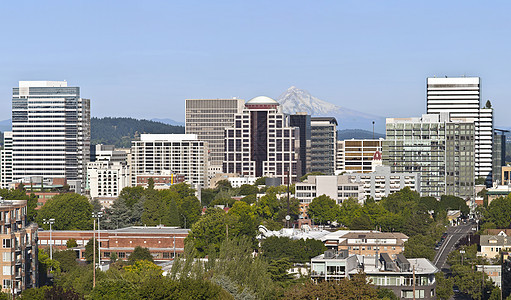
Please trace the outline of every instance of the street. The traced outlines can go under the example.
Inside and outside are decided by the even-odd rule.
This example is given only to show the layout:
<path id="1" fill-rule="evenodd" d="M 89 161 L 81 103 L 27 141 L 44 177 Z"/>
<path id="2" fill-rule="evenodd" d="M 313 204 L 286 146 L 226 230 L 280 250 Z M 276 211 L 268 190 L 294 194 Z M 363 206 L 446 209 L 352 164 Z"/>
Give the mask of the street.
<path id="1" fill-rule="evenodd" d="M 467 222 L 467 224 L 462 224 L 455 227 L 449 227 L 447 231 L 447 236 L 444 242 L 436 254 L 433 263 L 439 269 L 444 272 L 448 271 L 448 267 L 446 267 L 446 260 L 449 253 L 454 250 L 454 247 L 458 240 L 464 236 L 471 231 L 471 229 L 475 226 L 472 222 Z"/>

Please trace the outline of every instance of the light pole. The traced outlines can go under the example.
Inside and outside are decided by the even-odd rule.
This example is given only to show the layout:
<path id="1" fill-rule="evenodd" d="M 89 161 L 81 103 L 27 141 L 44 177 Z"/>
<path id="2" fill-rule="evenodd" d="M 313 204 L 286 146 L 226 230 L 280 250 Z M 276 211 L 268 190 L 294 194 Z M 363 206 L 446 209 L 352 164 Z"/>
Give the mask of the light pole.
<path id="1" fill-rule="evenodd" d="M 96 216 L 98 224 L 98 260 L 99 260 L 98 264 L 101 265 L 101 256 L 100 252 L 101 250 L 100 233 L 100 218 L 102 218 L 103 214 L 103 212 L 99 211 L 101 212 L 96 213 Z"/>
<path id="2" fill-rule="evenodd" d="M 96 263 L 96 256 L 95 237 L 95 228 L 96 220 L 94 219 L 98 219 L 98 227 L 99 225 L 99 219 L 102 215 L 102 213 L 101 212 L 95 213 L 93 211 L 92 215 L 93 219 L 93 287 L 95 287 Z"/>
<path id="3" fill-rule="evenodd" d="M 49 219 L 43 219 L 43 224 L 49 224 L 50 238 L 50 258 L 52 261 L 52 243 L 53 245 L 52 238 L 52 224 L 56 223 L 55 222 L 55 219 L 53 218 Z"/>
<path id="4" fill-rule="evenodd" d="M 465 250 L 460 250 L 461 258 L 461 264 L 463 267 L 463 257 L 464 259 L 463 255 L 465 252 Z"/>

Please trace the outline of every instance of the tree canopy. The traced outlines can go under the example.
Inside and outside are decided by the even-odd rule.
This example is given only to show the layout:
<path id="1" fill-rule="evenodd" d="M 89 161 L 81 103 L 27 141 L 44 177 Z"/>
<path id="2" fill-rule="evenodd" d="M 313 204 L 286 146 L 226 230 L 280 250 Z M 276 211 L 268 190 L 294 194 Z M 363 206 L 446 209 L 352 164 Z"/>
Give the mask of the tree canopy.
<path id="1" fill-rule="evenodd" d="M 44 223 L 43 219 L 56 219 L 51 229 L 58 230 L 87 230 L 92 229 L 93 225 L 92 215 L 93 207 L 87 198 L 87 197 L 74 193 L 66 193 L 64 194 L 56 195 L 45 203 L 38 213 L 36 220 L 40 227 L 45 229 L 49 229 L 49 225 Z"/>

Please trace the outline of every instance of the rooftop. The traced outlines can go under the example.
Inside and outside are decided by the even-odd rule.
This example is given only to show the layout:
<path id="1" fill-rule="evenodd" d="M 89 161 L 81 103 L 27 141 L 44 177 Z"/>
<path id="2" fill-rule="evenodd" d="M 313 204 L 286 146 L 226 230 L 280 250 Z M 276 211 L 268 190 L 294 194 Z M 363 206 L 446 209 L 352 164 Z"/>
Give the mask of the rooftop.
<path id="1" fill-rule="evenodd" d="M 141 134 L 140 141 L 178 141 L 193 140 L 197 140 L 197 135 L 195 134 Z"/>
<path id="2" fill-rule="evenodd" d="M 480 238 L 480 246 L 506 246 L 511 247 L 511 238 L 508 237 L 503 235 L 481 235 Z"/>
<path id="3" fill-rule="evenodd" d="M 246 102 L 246 105 L 279 105 L 279 103 L 275 100 L 269 97 L 265 96 L 257 96 Z"/>
<path id="4" fill-rule="evenodd" d="M 19 81 L 19 86 L 20 88 L 25 87 L 67 87 L 67 81 Z"/>

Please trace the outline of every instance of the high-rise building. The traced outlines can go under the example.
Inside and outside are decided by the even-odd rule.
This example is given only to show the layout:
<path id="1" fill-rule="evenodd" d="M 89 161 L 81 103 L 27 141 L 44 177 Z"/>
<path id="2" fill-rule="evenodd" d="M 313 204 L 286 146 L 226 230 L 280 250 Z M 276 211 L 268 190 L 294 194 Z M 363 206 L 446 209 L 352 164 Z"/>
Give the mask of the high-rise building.
<path id="1" fill-rule="evenodd" d="M 339 141 L 337 141 L 337 152 L 336 173 L 339 174 L 346 172 L 347 173 L 367 173 L 372 172 L 372 162 L 375 152 L 382 152 L 383 137 L 379 139 L 354 139 Z"/>
<path id="2" fill-rule="evenodd" d="M 84 186 L 85 182 L 87 164 L 90 158 L 90 100 L 80 98 L 80 87 L 68 87 L 66 81 L 20 81 L 18 88 L 13 88 L 12 103 L 12 158 L 13 180 L 17 180 L 31 176 L 41 176 L 47 178 L 65 178 L 69 180 L 80 180 Z"/>
<path id="3" fill-rule="evenodd" d="M 439 197 L 443 195 L 451 195 L 474 199 L 474 153 L 475 149 L 474 142 L 474 124 L 473 119 L 455 119 L 449 120 L 447 112 L 439 114 L 427 114 L 419 118 L 387 118 L 386 125 L 386 139 L 383 145 L 383 163 L 391 167 L 392 172 L 407 172 L 420 173 L 421 187 L 421 195 Z"/>
<path id="4" fill-rule="evenodd" d="M 153 175 L 171 173 L 184 175 L 186 182 L 194 188 L 205 187 L 207 183 L 208 150 L 206 141 L 199 140 L 195 134 L 141 134 L 140 141 L 132 141 L 131 156 L 131 182 L 132 186 L 137 186 L 137 176 L 151 174 Z"/>
<path id="5" fill-rule="evenodd" d="M 0 150 L 0 188 L 7 189 L 12 181 L 12 132 L 4 132 L 4 146 L 2 150 Z"/>
<path id="6" fill-rule="evenodd" d="M 489 102 L 483 108 L 481 105 L 481 81 L 479 77 L 447 77 L 443 78 L 427 78 L 427 114 L 445 112 L 449 113 L 451 118 L 470 118 L 474 119 L 475 129 L 475 178 L 484 177 L 487 183 L 491 183 L 492 161 L 493 127 L 493 110 Z"/>
<path id="7" fill-rule="evenodd" d="M 2 292 L 13 294 L 18 294 L 27 288 L 37 287 L 38 269 L 38 248 L 37 243 L 38 237 L 37 224 L 29 224 L 27 216 L 27 200 L 10 200 L 0 199 L 0 206 L 1 224 L 0 238 L 2 241 L 2 246 L 0 249 L 0 254 L 2 258 L 0 262 L 3 271 L 0 275 L 2 286 Z"/>
<path id="8" fill-rule="evenodd" d="M 242 113 L 236 114 L 234 126 L 225 130 L 225 155 L 223 166 L 223 173 L 236 173 L 248 177 L 259 177 L 263 176 L 280 178 L 282 183 L 287 183 L 287 171 L 292 182 L 297 180 L 299 157 L 299 128 L 289 126 L 289 116 L 282 113 L 279 103 L 268 97 L 260 96 L 252 99 L 246 103 Z"/>
<path id="9" fill-rule="evenodd" d="M 506 152 L 506 133 L 510 131 L 507 130 L 495 129 L 494 133 L 493 142 L 494 140 L 493 147 L 493 163 L 492 178 L 492 182 L 498 182 L 498 184 L 504 184 L 502 180 L 503 175 L 502 171 L 502 167 L 506 165 L 506 158 L 505 160 Z"/>
<path id="10" fill-rule="evenodd" d="M 217 173 L 222 172 L 222 166 L 224 158 L 224 132 L 227 127 L 233 127 L 234 123 L 234 115 L 240 113 L 244 106 L 244 100 L 235 98 L 231 99 L 186 99 L 185 104 L 185 134 L 196 134 L 199 140 L 208 142 L 209 154 L 209 166 L 208 175 L 210 179 Z"/>
<path id="11" fill-rule="evenodd" d="M 310 163 L 310 168 L 311 172 L 320 172 L 326 175 L 334 175 L 336 168 L 336 160 L 337 152 L 336 154 L 337 140 L 337 120 L 332 117 L 311 117 L 311 140 Z"/>
<path id="12" fill-rule="evenodd" d="M 290 127 L 296 127 L 299 129 L 300 147 L 299 153 L 300 159 L 300 164 L 299 168 L 300 174 L 297 175 L 300 177 L 308 173 L 310 168 L 310 161 L 311 139 L 311 116 L 306 113 L 297 113 L 289 116 L 290 122 Z"/>

